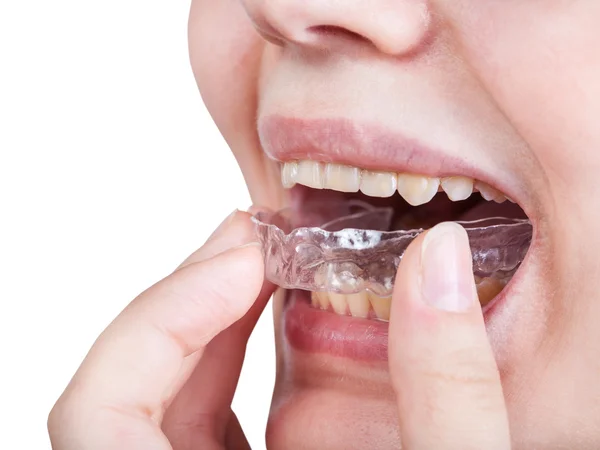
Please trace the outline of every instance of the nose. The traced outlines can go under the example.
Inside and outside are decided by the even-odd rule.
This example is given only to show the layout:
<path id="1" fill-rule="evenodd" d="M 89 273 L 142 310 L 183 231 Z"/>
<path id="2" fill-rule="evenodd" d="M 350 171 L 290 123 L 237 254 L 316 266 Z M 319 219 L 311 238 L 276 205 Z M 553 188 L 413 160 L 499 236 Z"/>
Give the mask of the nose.
<path id="1" fill-rule="evenodd" d="M 368 42 L 382 53 L 399 56 L 409 52 L 419 46 L 426 38 L 431 22 L 428 0 L 242 0 L 246 10 L 258 31 L 267 39 L 281 45 L 294 44 L 312 47 L 331 48 L 341 43 L 356 42 Z"/>

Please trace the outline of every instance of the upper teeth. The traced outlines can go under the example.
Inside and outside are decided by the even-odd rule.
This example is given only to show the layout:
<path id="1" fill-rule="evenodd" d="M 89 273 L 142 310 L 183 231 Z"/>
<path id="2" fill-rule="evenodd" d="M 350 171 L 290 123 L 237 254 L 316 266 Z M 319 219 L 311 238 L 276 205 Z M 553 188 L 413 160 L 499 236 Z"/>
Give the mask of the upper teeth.
<path id="1" fill-rule="evenodd" d="M 473 191 L 474 184 L 473 180 L 467 177 L 459 176 L 455 176 L 442 179 L 441 184 L 442 188 L 447 194 L 449 198 L 453 201 L 458 201 L 467 199 L 471 195 Z"/>
<path id="2" fill-rule="evenodd" d="M 440 185 L 440 178 L 428 177 L 410 174 L 397 174 L 398 186 L 398 190 L 401 196 L 410 204 L 414 206 L 429 202 L 436 194 Z"/>
<path id="3" fill-rule="evenodd" d="M 429 202 L 440 189 L 446 192 L 450 200 L 455 201 L 465 200 L 475 191 L 479 191 L 484 199 L 502 203 L 507 199 L 502 193 L 485 183 L 462 176 L 455 176 L 439 178 L 413 174 L 366 170 L 344 165 L 307 160 L 287 162 L 282 165 L 282 183 L 284 187 L 289 188 L 299 184 L 318 189 L 329 189 L 344 192 L 356 192 L 360 191 L 366 195 L 377 197 L 390 197 L 397 191 L 409 204 L 416 206 Z"/>

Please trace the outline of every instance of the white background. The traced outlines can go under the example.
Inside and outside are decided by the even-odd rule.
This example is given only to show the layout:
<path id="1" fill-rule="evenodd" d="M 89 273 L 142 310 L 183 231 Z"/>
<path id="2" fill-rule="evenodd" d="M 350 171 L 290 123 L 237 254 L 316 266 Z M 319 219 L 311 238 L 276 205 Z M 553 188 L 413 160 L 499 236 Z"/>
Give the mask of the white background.
<path id="1" fill-rule="evenodd" d="M 97 2 L 76 0 L 0 1 L 0 302 L 0 348 L 2 370 L 0 377 L 0 449 L 49 449 L 46 427 L 47 414 L 99 333 L 133 297 L 171 271 L 205 239 L 215 226 L 235 207 L 246 208 L 250 202 L 238 167 L 200 100 L 188 62 L 186 29 L 189 0 L 105 0 Z M 268 307 L 250 341 L 249 352 L 234 407 L 254 449 L 264 448 L 263 438 L 274 376 L 274 355 L 271 311 Z"/>

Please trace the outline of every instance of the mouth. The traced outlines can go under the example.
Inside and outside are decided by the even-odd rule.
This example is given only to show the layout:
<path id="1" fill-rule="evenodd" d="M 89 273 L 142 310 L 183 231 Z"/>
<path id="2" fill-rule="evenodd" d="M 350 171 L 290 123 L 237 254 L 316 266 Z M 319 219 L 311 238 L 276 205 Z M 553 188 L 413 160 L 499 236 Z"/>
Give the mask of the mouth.
<path id="1" fill-rule="evenodd" d="M 480 255 L 499 255 L 513 262 L 510 267 L 499 270 L 482 270 L 474 263 L 474 277 L 480 302 L 486 322 L 490 321 L 522 279 L 535 230 L 535 221 L 526 214 L 528 199 L 513 181 L 500 174 L 480 169 L 475 162 L 451 158 L 441 152 L 425 148 L 414 141 L 369 129 L 361 128 L 342 120 L 305 121 L 271 116 L 262 121 L 259 132 L 264 151 L 281 166 L 281 184 L 288 192 L 292 228 L 317 226 L 327 230 L 330 224 L 348 224 L 344 217 L 339 221 L 340 205 L 365 204 L 378 210 L 385 209 L 392 212 L 384 232 L 415 234 L 444 221 L 462 222 L 471 238 L 484 229 L 489 238 L 476 249 L 472 246 L 474 261 Z M 387 360 L 387 322 L 390 316 L 391 292 L 371 288 L 374 284 L 363 284 L 353 289 L 328 289 L 340 285 L 330 280 L 314 289 L 302 284 L 302 289 L 288 289 L 285 296 L 284 325 L 286 336 L 291 345 L 298 350 L 332 354 L 360 360 Z M 516 225 L 529 227 L 516 245 L 514 233 L 509 227 Z M 373 230 L 373 223 L 368 220 L 352 228 Z M 351 258 L 362 259 L 369 253 L 355 251 Z"/>

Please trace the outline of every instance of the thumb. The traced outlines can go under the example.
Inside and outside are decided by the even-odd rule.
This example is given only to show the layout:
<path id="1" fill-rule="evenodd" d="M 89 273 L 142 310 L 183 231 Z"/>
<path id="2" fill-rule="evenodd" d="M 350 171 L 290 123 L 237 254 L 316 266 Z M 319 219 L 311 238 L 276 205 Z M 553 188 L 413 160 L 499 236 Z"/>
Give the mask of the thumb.
<path id="1" fill-rule="evenodd" d="M 473 277 L 471 253 L 465 229 L 454 223 L 442 223 L 417 238 L 408 248 L 399 267 L 393 295 L 389 335 L 389 361 L 393 387 L 396 393 L 403 449 L 508 449 L 510 445 L 507 415 L 499 374 L 487 336 Z"/>

